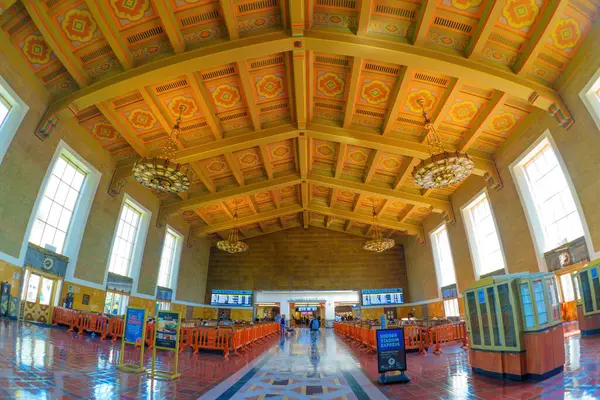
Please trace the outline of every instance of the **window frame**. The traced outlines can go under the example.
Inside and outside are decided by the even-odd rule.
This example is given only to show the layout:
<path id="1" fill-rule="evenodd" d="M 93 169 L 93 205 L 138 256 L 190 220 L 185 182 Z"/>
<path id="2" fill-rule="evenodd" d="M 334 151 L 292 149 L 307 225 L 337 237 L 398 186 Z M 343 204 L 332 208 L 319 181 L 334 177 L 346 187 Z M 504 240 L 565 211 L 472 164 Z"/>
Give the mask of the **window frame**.
<path id="1" fill-rule="evenodd" d="M 129 277 L 133 279 L 133 287 L 130 296 L 155 299 L 153 296 L 138 293 L 138 285 L 144 251 L 148 232 L 152 215 L 151 211 L 149 210 L 127 193 L 124 193 L 118 215 L 114 227 L 113 235 L 110 248 L 107 257 L 103 287 L 106 288 L 110 264 L 111 255 L 114 247 L 119 223 L 125 203 L 141 213 L 141 215 L 132 253 L 129 269 Z"/>
<path id="2" fill-rule="evenodd" d="M 595 253 L 587 223 L 576 191 L 563 159 L 549 130 L 548 129 L 508 166 L 519 197 L 526 219 L 535 250 L 539 271 L 544 272 L 548 272 L 548 268 L 544 256 L 544 247 L 545 239 L 543 226 L 537 212 L 537 208 L 528 184 L 526 174 L 522 165 L 531 158 L 530 155 L 533 151 L 547 143 L 551 148 L 564 175 L 582 225 L 589 258 L 593 260 L 600 257 L 600 252 Z"/>
<path id="3" fill-rule="evenodd" d="M 597 91 L 600 90 L 600 68 L 599 68 L 580 92 L 579 95 L 582 101 L 586 107 L 599 130 L 600 128 L 600 98 L 597 94 Z"/>
<path id="4" fill-rule="evenodd" d="M 467 241 L 468 245 L 474 272 L 475 280 L 479 280 L 481 276 L 488 273 L 480 273 L 481 268 L 480 264 L 479 251 L 477 248 L 477 240 L 475 236 L 474 229 L 471 219 L 470 210 L 475 202 L 482 196 L 486 196 L 489 206 L 493 223 L 497 234 L 503 263 L 503 269 L 504 273 L 508 273 L 506 258 L 502 240 L 496 219 L 493 207 L 487 187 L 485 187 L 477 193 L 461 206 L 460 209 L 463 222 L 467 236 Z M 496 270 L 500 271 L 501 269 Z"/>
<path id="5" fill-rule="evenodd" d="M 437 241 L 434 236 L 443 228 L 445 228 L 448 239 L 449 246 L 454 278 L 454 285 L 456 285 L 457 292 L 457 296 L 460 297 L 460 293 L 458 285 L 456 271 L 456 267 L 454 261 L 454 256 L 452 252 L 452 246 L 448 229 L 447 223 L 443 222 L 434 229 L 429 233 L 431 245 L 432 254 L 434 259 L 434 263 L 436 272 L 436 277 L 438 289 L 438 296 L 443 299 L 441 280 L 442 273 L 441 264 L 438 256 L 437 245 Z"/>
<path id="6" fill-rule="evenodd" d="M 10 104 L 11 108 L 4 121 L 0 125 L 0 164 L 1 164 L 16 133 L 29 109 L 29 107 L 17 94 L 6 81 L 0 75 L 0 96 L 2 97 Z"/>
<path id="7" fill-rule="evenodd" d="M 20 267 L 23 266 L 29 242 L 29 238 L 43 198 L 46 187 L 52 175 L 52 171 L 57 160 L 60 156 L 66 153 L 71 160 L 88 174 L 80 191 L 80 197 L 74 210 L 69 230 L 62 254 L 69 258 L 64 281 L 80 284 L 103 290 L 103 286 L 74 277 L 81 245 L 86 225 L 102 174 L 64 141 L 60 141 L 51 160 L 48 165 L 33 207 L 30 216 L 28 224 L 24 235 L 19 257 L 14 257 L 0 251 L 0 259 Z"/>
<path id="8" fill-rule="evenodd" d="M 167 224 L 163 238 L 162 245 L 160 260 L 156 286 L 160 286 L 158 281 L 160 277 L 160 270 L 162 262 L 163 253 L 165 250 L 165 242 L 167 235 L 169 232 L 175 236 L 176 240 L 175 247 L 173 253 L 173 259 L 171 260 L 171 264 L 170 281 L 168 286 L 162 286 L 173 290 L 173 295 L 172 297 L 174 300 L 176 292 L 176 288 L 178 281 L 178 276 L 182 250 L 183 248 L 183 244 L 184 236 L 171 226 Z"/>

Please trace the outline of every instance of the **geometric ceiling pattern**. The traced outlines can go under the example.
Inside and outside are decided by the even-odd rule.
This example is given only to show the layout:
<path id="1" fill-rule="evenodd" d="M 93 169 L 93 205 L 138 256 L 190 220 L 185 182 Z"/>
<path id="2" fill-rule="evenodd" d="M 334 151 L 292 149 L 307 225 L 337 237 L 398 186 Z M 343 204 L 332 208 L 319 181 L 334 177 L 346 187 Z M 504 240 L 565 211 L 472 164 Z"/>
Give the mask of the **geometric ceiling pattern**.
<path id="1" fill-rule="evenodd" d="M 157 154 L 183 108 L 176 161 L 188 167 L 192 180 L 191 190 L 182 196 L 162 195 L 160 222 L 178 212 L 198 235 L 226 235 L 237 210 L 243 236 L 250 237 L 292 227 L 313 225 L 369 237 L 372 230 L 371 217 L 374 208 L 385 235 L 408 234 L 424 237 L 421 222 L 434 212 L 453 220 L 450 197 L 457 187 L 424 191 L 412 184 L 411 169 L 429 154 L 420 103 L 422 103 L 447 150 L 467 151 L 475 161 L 475 172 L 497 189 L 502 185 L 494 164 L 494 152 L 526 126 L 529 115 L 537 109 L 552 113 L 564 128 L 575 123 L 554 88 L 597 16 L 600 0 L 557 1 L 543 0 L 432 0 L 428 1 L 282 0 L 48 0 L 16 2 L 0 16 L 0 44 L 34 87 L 50 92 L 54 100 L 37 133 L 48 136 L 54 123 L 70 123 L 84 135 L 92 135 L 127 171 L 137 158 Z"/>

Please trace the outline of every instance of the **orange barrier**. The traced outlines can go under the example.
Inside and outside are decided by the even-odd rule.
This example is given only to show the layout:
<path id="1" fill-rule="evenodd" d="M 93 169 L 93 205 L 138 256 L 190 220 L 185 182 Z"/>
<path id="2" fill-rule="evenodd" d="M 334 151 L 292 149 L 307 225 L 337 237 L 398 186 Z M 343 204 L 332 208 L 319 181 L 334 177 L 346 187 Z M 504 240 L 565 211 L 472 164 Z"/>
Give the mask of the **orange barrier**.
<path id="1" fill-rule="evenodd" d="M 372 326 L 368 328 L 359 326 L 336 322 L 334 325 L 334 331 L 339 334 L 351 340 L 357 341 L 361 346 L 361 347 L 370 351 L 376 351 L 377 346 L 376 341 L 376 332 L 377 328 Z M 405 346 L 406 350 L 417 350 L 421 354 L 426 354 L 426 350 L 430 343 L 429 329 L 425 328 L 413 326 L 404 326 Z"/>
<path id="2" fill-rule="evenodd" d="M 53 326 L 58 326 L 58 324 L 68 325 L 70 329 L 68 330 L 72 331 L 74 327 L 75 319 L 78 311 L 61 307 L 54 307 L 53 310 L 53 317 L 52 315 Z"/>
<path id="3" fill-rule="evenodd" d="M 440 347 L 443 344 L 461 341 L 463 348 L 467 347 L 467 341 L 466 322 L 459 322 L 461 323 L 440 325 L 430 328 L 429 334 L 434 347 L 434 354 L 444 354 Z"/>
<path id="4" fill-rule="evenodd" d="M 108 334 L 112 336 L 112 341 L 115 342 L 120 336 L 122 339 L 124 332 L 124 320 L 120 318 L 110 318 L 108 321 Z"/>

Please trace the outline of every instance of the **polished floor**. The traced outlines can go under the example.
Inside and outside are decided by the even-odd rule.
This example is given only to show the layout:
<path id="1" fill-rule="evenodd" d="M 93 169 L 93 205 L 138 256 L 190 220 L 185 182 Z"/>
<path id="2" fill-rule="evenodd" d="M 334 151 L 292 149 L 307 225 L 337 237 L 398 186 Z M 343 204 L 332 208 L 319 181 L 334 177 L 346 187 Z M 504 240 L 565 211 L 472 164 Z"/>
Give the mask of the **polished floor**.
<path id="1" fill-rule="evenodd" d="M 225 361 L 220 354 L 203 353 L 196 355 L 186 352 L 179 359 L 179 367 L 182 377 L 176 381 L 151 380 L 147 376 L 119 372 L 116 368 L 121 346 L 86 334 L 82 337 L 69 333 L 63 328 L 49 328 L 0 320 L 0 398 L 21 399 L 198 399 L 383 399 L 600 399 L 600 336 L 583 338 L 572 331 L 565 340 L 566 362 L 564 374 L 538 383 L 505 382 L 471 374 L 467 353 L 456 346 L 447 346 L 443 356 L 408 354 L 409 374 L 413 381 L 406 385 L 376 385 L 377 367 L 375 354 L 367 354 L 328 330 L 323 330 L 314 341 L 307 330 L 299 330 L 290 338 L 274 338 L 248 353 Z M 159 363 L 163 368 L 172 368 L 173 358 L 170 353 L 160 352 Z M 135 358 L 137 351 L 126 349 L 126 357 Z"/>

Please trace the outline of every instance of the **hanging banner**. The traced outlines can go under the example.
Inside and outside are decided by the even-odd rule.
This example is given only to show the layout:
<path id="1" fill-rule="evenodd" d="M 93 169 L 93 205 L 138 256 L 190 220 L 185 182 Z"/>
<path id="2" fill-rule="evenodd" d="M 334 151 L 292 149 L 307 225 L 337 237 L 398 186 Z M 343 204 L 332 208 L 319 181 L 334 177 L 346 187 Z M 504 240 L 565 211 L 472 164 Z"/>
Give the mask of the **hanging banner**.
<path id="1" fill-rule="evenodd" d="M 135 344 L 139 343 L 144 339 L 144 335 L 145 309 L 140 309 L 128 307 L 127 309 L 125 323 L 124 338 L 123 340 L 127 343 Z"/>
<path id="2" fill-rule="evenodd" d="M 395 328 L 391 329 L 381 329 L 376 331 L 378 367 L 378 372 L 383 373 L 393 371 L 404 371 L 407 369 L 406 362 L 406 356 L 404 336 L 404 332 L 403 328 Z"/>
<path id="3" fill-rule="evenodd" d="M 159 311 L 156 321 L 155 347 L 170 350 L 178 350 L 178 340 L 180 320 L 180 313 L 167 311 Z"/>

